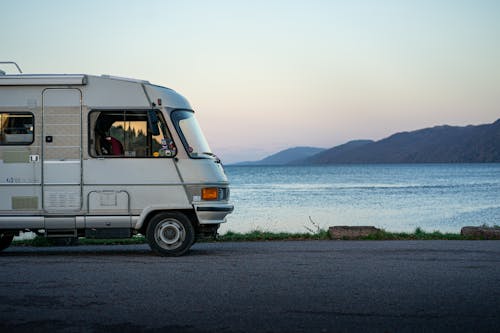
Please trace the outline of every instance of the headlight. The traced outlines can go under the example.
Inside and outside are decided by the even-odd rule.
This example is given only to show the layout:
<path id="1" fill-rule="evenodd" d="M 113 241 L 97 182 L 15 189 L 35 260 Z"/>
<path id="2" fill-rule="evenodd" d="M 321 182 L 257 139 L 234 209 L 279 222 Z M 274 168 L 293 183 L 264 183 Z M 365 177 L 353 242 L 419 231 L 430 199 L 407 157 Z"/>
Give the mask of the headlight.
<path id="1" fill-rule="evenodd" d="M 198 196 L 198 200 L 202 200 L 209 201 L 220 201 L 229 200 L 230 191 L 228 187 L 210 187 L 206 188 L 202 188 L 197 190 L 201 190 L 201 196 L 202 197 Z M 195 198 L 194 195 L 193 193 L 193 198 Z"/>
<path id="2" fill-rule="evenodd" d="M 204 200 L 218 200 L 219 196 L 219 188 L 215 187 L 211 187 L 209 188 L 202 188 L 201 191 L 201 199 Z"/>

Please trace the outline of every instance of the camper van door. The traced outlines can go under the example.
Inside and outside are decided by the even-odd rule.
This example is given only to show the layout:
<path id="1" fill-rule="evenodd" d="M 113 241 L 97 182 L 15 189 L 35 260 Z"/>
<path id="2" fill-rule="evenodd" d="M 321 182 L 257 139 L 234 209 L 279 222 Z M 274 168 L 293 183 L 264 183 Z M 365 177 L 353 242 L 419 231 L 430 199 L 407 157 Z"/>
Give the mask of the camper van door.
<path id="1" fill-rule="evenodd" d="M 81 102 L 82 96 L 80 89 L 46 88 L 43 92 L 43 99 L 42 160 L 42 200 L 44 210 L 49 213 L 60 213 L 80 211 L 82 207 L 82 110 Z"/>

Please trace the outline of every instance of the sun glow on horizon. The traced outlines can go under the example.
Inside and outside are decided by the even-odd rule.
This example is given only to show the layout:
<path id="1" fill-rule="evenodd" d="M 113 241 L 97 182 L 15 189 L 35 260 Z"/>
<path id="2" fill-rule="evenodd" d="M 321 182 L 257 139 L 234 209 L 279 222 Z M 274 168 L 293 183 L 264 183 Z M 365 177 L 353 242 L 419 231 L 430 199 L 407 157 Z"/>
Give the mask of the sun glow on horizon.
<path id="1" fill-rule="evenodd" d="M 213 150 L 228 163 L 244 160 L 254 160 L 287 147 L 300 146 L 331 147 L 353 139 L 380 139 L 393 133 L 444 124 L 459 125 L 491 123 L 500 117 L 500 43 L 500 2 L 488 0 L 470 2 L 453 0 L 406 2 L 393 0 L 371 1 L 238 1 L 216 0 L 208 2 L 147 0 L 142 2 L 102 1 L 92 0 L 81 2 L 20 0 L 3 5 L 4 13 L 23 13 L 23 24 L 18 24 L 18 15 L 3 15 L 0 27 L 3 32 L 0 60 L 16 60 L 26 73 L 75 73 L 108 74 L 139 78 L 175 89 L 190 100 Z M 76 16 L 86 19 L 77 22 Z"/>

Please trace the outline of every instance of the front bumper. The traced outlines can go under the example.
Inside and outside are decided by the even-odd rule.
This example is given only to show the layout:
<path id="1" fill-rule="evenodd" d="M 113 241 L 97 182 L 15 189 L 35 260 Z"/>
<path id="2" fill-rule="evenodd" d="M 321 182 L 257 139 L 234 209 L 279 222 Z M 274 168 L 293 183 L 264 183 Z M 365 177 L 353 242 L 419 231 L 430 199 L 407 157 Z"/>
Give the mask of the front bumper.
<path id="1" fill-rule="evenodd" d="M 226 216 L 232 212 L 233 212 L 234 208 L 233 204 L 228 204 L 222 203 L 218 204 L 212 203 L 207 204 L 195 204 L 193 205 L 200 224 L 218 224 L 226 222 Z"/>

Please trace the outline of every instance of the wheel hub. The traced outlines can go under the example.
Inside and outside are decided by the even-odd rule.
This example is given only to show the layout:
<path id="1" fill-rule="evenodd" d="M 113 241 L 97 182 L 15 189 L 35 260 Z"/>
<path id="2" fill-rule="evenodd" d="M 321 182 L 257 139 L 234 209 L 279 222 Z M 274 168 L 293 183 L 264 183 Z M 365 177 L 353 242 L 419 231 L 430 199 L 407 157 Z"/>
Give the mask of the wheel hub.
<path id="1" fill-rule="evenodd" d="M 182 241 L 185 236 L 185 232 L 183 226 L 173 221 L 166 221 L 160 225 L 157 231 L 157 234 L 162 242 L 168 246 L 171 246 Z"/>

